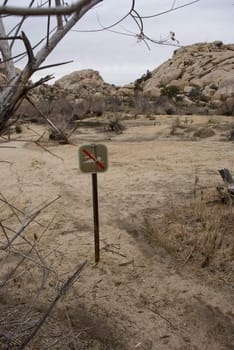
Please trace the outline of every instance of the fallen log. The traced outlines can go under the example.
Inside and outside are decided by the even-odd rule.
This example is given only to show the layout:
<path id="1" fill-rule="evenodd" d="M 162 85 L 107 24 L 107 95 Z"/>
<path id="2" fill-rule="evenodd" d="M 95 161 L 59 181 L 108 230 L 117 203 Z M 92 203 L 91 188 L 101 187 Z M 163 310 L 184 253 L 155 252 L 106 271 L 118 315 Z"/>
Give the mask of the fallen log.
<path id="1" fill-rule="evenodd" d="M 234 181 L 229 169 L 225 168 L 218 170 L 223 180 L 224 184 L 224 186 L 220 185 L 219 184 L 216 188 L 220 195 L 222 199 L 225 203 L 233 203 L 234 201 Z"/>

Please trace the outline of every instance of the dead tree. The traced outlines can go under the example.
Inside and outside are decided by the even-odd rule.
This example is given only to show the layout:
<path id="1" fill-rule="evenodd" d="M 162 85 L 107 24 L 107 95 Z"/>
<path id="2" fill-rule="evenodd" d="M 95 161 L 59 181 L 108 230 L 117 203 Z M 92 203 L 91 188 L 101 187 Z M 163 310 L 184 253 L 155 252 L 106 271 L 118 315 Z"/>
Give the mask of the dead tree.
<path id="1" fill-rule="evenodd" d="M 41 66 L 48 56 L 65 36 L 79 21 L 83 16 L 98 4 L 106 0 L 77 0 L 73 3 L 69 0 L 66 3 L 62 0 L 54 0 L 54 7 L 52 7 L 53 0 L 44 1 L 38 6 L 38 1 L 32 0 L 27 7 L 14 7 L 10 6 L 10 0 L 5 0 L 0 8 L 0 52 L 2 56 L 7 78 L 7 85 L 3 86 L 0 95 L 0 133 L 6 128 L 9 120 L 20 104 L 25 95 L 33 88 L 44 83 L 53 77 L 47 76 L 34 83 L 29 82 L 31 77 L 36 71 L 50 67 L 48 66 Z M 104 26 L 99 22 L 102 27 L 97 30 L 111 30 L 129 17 L 136 25 L 136 33 L 131 34 L 139 41 L 143 41 L 148 48 L 148 42 L 160 44 L 169 44 L 179 46 L 172 42 L 168 42 L 168 38 L 164 40 L 155 40 L 145 33 L 143 20 L 156 17 L 195 3 L 201 0 L 194 0 L 180 6 L 173 0 L 171 7 L 167 10 L 160 13 L 151 14 L 147 16 L 143 16 L 137 9 L 136 0 L 128 0 L 129 6 L 129 11 L 115 23 L 107 27 Z M 47 34 L 36 45 L 32 46 L 28 36 L 23 30 L 24 22 L 32 16 L 47 16 Z M 15 43 L 19 40 L 23 42 L 28 60 L 25 66 L 19 74 L 16 73 L 14 51 Z M 4 22 L 10 16 L 15 16 L 20 17 L 20 20 L 10 33 L 6 33 Z M 51 28 L 52 18 L 56 18 L 56 23 L 55 28 Z M 122 32 L 114 31 L 120 34 Z M 64 62 L 58 64 L 65 64 Z M 57 64 L 49 66 L 52 67 Z"/>
<path id="2" fill-rule="evenodd" d="M 0 17 L 0 48 L 3 58 L 3 63 L 5 64 L 8 83 L 8 86 L 5 87 L 0 95 L 0 132 L 5 129 L 8 121 L 21 102 L 25 95 L 27 95 L 28 91 L 52 78 L 51 76 L 47 76 L 34 84 L 29 82 L 29 80 L 36 71 L 47 67 L 41 67 L 42 64 L 57 45 L 78 21 L 93 7 L 103 0 L 82 0 L 78 1 L 73 5 L 67 8 L 61 7 L 61 0 L 55 0 L 55 6 L 53 9 L 50 5 L 51 1 L 49 1 L 49 7 L 43 8 L 34 8 L 30 7 L 25 9 L 17 9 L 4 6 L 0 7 L 0 13 L 12 13 L 21 15 L 22 19 L 16 28 L 16 32 L 17 34 L 26 18 L 26 16 L 47 15 L 48 17 L 47 35 L 45 39 L 45 44 L 34 54 L 35 49 L 32 46 L 26 34 L 22 30 L 20 35 L 9 36 L 6 34 L 2 17 Z M 13 63 L 12 47 L 16 40 L 22 40 L 28 57 L 28 62 L 18 76 Z M 50 13 L 57 17 L 57 26 L 55 31 L 51 35 L 50 20 Z M 64 15 L 72 13 L 71 17 L 65 19 Z M 35 3 L 31 0 L 31 4 Z"/>

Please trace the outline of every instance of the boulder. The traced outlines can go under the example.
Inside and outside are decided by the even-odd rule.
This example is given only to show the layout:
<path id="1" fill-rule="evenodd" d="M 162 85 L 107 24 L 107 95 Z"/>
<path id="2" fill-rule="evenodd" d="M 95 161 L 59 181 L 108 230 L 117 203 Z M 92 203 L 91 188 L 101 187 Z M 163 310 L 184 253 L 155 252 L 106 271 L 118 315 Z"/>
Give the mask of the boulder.
<path id="1" fill-rule="evenodd" d="M 63 77 L 55 82 L 55 86 L 65 89 L 74 91 L 78 91 L 81 89 L 85 89 L 96 88 L 105 84 L 99 72 L 91 69 L 86 69 L 84 70 L 76 71 L 70 74 Z"/>

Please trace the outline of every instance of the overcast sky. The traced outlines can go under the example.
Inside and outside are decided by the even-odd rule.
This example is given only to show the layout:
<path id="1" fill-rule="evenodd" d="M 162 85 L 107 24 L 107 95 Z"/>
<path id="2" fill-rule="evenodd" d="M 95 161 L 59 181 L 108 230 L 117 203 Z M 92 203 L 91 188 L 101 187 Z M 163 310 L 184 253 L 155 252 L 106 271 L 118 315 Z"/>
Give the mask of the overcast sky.
<path id="1" fill-rule="evenodd" d="M 175 47 L 158 45 L 150 43 L 150 51 L 144 42 L 139 42 L 134 34 L 137 33 L 136 26 L 131 19 L 114 29 L 125 34 L 133 34 L 132 36 L 117 34 L 109 31 L 85 33 L 72 31 L 67 35 L 50 56 L 45 64 L 73 60 L 71 64 L 38 72 L 35 78 L 39 78 L 43 74 L 54 74 L 55 80 L 76 70 L 89 69 L 98 70 L 105 81 L 117 85 L 123 85 L 134 81 L 148 70 L 152 70 L 172 56 Z M 168 37 L 170 31 L 174 31 L 181 46 L 202 42 L 211 42 L 219 39 L 225 43 L 234 43 L 234 0 L 200 0 L 199 2 L 171 13 L 150 19 L 144 19 L 144 29 L 146 34 L 153 39 L 158 40 Z M 100 29 L 99 19 L 103 26 L 108 26 L 120 18 L 128 11 L 131 4 L 131 0 L 105 0 L 88 13 L 76 26 L 76 30 Z M 168 9 L 173 5 L 174 0 L 136 0 L 136 8 L 141 15 L 151 15 Z M 46 28 L 40 24 L 40 18 L 34 18 L 29 27 L 25 29 L 26 34 L 30 33 L 32 41 L 33 36 L 38 38 L 45 34 Z M 185 4 L 189 0 L 176 0 L 177 6 Z"/>

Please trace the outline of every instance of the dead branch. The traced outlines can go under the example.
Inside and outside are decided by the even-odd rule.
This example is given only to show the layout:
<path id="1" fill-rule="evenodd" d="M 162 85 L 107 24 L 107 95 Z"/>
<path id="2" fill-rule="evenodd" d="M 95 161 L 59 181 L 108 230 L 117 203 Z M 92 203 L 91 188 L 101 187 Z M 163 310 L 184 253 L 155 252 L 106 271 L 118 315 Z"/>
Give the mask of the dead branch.
<path id="1" fill-rule="evenodd" d="M 20 209 L 13 205 L 12 203 L 8 202 L 1 192 L 0 191 L 0 196 L 3 198 L 0 198 L 0 201 L 6 204 L 16 211 L 19 212 L 19 213 L 24 215 L 24 214 L 23 210 Z M 33 221 L 36 223 L 40 226 L 45 226 L 36 220 Z"/>
<path id="2" fill-rule="evenodd" d="M 65 160 L 63 158 L 57 155 L 49 150 L 44 146 L 39 143 L 38 141 L 34 141 L 34 142 L 37 146 L 42 148 L 42 149 L 50 154 L 55 157 L 61 160 Z"/>
<path id="3" fill-rule="evenodd" d="M 26 86 L 25 85 L 24 92 L 26 96 L 28 92 L 33 89 L 45 83 L 54 78 L 52 75 L 48 75 L 40 79 L 37 82 L 33 83 L 29 83 L 31 84 Z"/>
<path id="4" fill-rule="evenodd" d="M 30 247 L 29 251 L 24 254 L 24 253 L 17 251 L 13 249 L 12 253 L 21 257 L 21 259 L 18 263 L 6 276 L 3 282 L 0 283 L 0 289 L 6 285 L 12 279 L 19 267 L 21 267 L 24 261 L 28 260 L 43 269 L 43 271 L 51 272 L 55 275 L 57 279 L 59 279 L 57 273 L 53 270 L 45 265 L 45 263 L 44 263 L 39 254 L 40 263 L 39 263 L 34 259 L 33 259 L 30 255 L 40 241 L 41 239 L 47 231 L 54 219 L 54 217 L 53 217 L 46 226 L 45 228 L 39 237 L 38 236 L 34 237 L 34 243 L 29 242 Z M 38 255 L 38 251 L 36 251 L 37 256 Z M 6 240 L 9 242 L 9 239 Z"/>
<path id="5" fill-rule="evenodd" d="M 22 31 L 21 35 L 27 52 L 28 58 L 28 63 L 32 65 L 33 65 L 33 64 L 35 60 L 35 59 L 31 45 L 29 40 L 25 33 Z"/>
<path id="6" fill-rule="evenodd" d="M 53 122 L 41 111 L 40 111 L 33 101 L 27 96 L 26 97 L 26 98 L 29 102 L 37 111 L 47 122 L 52 128 L 54 130 L 60 135 L 61 135 L 62 139 L 67 143 L 69 143 L 67 137 Z"/>
<path id="7" fill-rule="evenodd" d="M 7 250 L 16 239 L 24 232 L 25 228 L 29 226 L 42 211 L 51 205 L 56 201 L 62 197 L 59 195 L 54 199 L 50 201 L 50 202 L 46 204 L 42 207 L 40 208 L 34 213 L 25 221 L 20 228 L 15 234 L 9 241 L 6 246 L 0 247 L 0 250 Z"/>
<path id="8" fill-rule="evenodd" d="M 186 265 L 188 261 L 189 261 L 192 256 L 192 255 L 196 248 L 196 245 L 194 245 L 191 249 L 189 253 L 185 259 L 182 265 L 182 266 Z"/>
<path id="9" fill-rule="evenodd" d="M 9 148 L 13 149 L 12 148 L 16 149 L 16 146 L 1 146 L 0 144 L 0 148 L 8 148 L 11 149 Z M 5 142 L 9 142 L 8 139 L 7 141 L 3 141 Z"/>
<path id="10" fill-rule="evenodd" d="M 26 18 L 24 15 L 23 18 L 21 20 L 16 26 L 13 30 L 16 28 L 16 30 L 15 35 L 17 36 Z M 10 45 L 10 49 L 12 49 L 13 45 L 14 45 L 15 39 L 13 39 Z M 32 7 L 32 6 L 35 1 L 36 0 L 32 0 L 30 4 L 29 3 L 28 7 Z"/>
<path id="11" fill-rule="evenodd" d="M 156 310 L 155 308 L 153 309 L 150 308 L 150 311 L 157 315 L 162 319 L 168 323 L 173 329 L 177 329 L 177 327 L 173 324 L 172 323 L 172 322 Z"/>
<path id="12" fill-rule="evenodd" d="M 85 7 L 93 7 L 97 4 L 103 1 L 104 0 L 78 0 L 80 1 L 76 1 L 73 5 L 67 6 L 54 7 L 42 8 L 26 8 L 18 7 L 4 6 L 0 6 L 0 14 L 4 14 L 22 16 L 50 16 L 55 15 L 53 16 L 64 15 L 70 15 L 74 13 L 79 13 Z"/>
<path id="13" fill-rule="evenodd" d="M 219 170 L 218 170 L 223 180 L 224 184 L 224 186 L 219 185 L 216 188 L 219 193 L 221 197 L 224 202 L 228 202 L 231 205 L 234 201 L 234 181 L 230 171 L 229 170 L 229 169 L 224 168 Z"/>
<path id="14" fill-rule="evenodd" d="M 4 201 L 4 202 L 10 209 L 13 214 L 17 219 L 20 224 L 21 222 L 21 220 L 18 215 L 17 212 L 14 207 L 10 204 L 2 193 L 0 193 L 0 195 L 2 198 L 2 199 L 0 198 L 0 201 Z"/>
<path id="15" fill-rule="evenodd" d="M 52 64 L 36 68 L 35 71 L 37 71 L 50 68 L 59 66 L 69 64 L 75 61 L 73 60 L 69 60 L 71 61 L 67 61 L 59 63 Z M 52 78 L 50 79 L 53 79 L 53 77 L 51 76 Z"/>
<path id="16" fill-rule="evenodd" d="M 8 236 L 5 228 L 2 224 L 2 222 L 0 222 L 0 226 L 2 230 L 2 232 L 3 232 L 6 239 L 9 244 L 9 237 Z"/>
<path id="17" fill-rule="evenodd" d="M 67 292 L 72 286 L 80 275 L 82 271 L 87 263 L 86 261 L 82 263 L 71 277 L 69 277 L 62 287 L 58 292 L 52 303 L 50 305 L 45 313 L 37 324 L 36 326 L 30 335 L 24 340 L 19 348 L 19 350 L 23 350 L 30 343 L 49 316 L 57 303 Z"/>
<path id="18" fill-rule="evenodd" d="M 0 164 L 1 163 L 13 164 L 13 162 L 0 160 Z"/>
<path id="19" fill-rule="evenodd" d="M 117 250 L 118 250 L 121 248 L 119 247 L 118 247 L 114 244 L 105 243 L 105 246 L 101 249 L 107 252 L 111 252 L 110 253 L 118 255 L 122 257 L 127 258 L 127 256 L 126 255 L 121 253 L 118 251 Z M 116 251 L 115 249 L 117 249 Z"/>
<path id="20" fill-rule="evenodd" d="M 57 26 L 58 30 L 61 30 L 63 27 L 63 23 L 61 15 L 58 15 L 57 18 Z M 61 4 L 61 0 L 55 0 L 56 8 L 63 6 Z"/>
<path id="21" fill-rule="evenodd" d="M 76 349 L 75 340 L 74 331 L 73 329 L 71 320 L 68 312 L 68 308 L 64 301 L 63 300 L 63 305 L 67 321 L 69 329 L 70 329 L 71 338 L 72 338 L 71 340 L 73 344 L 74 349 Z"/>

